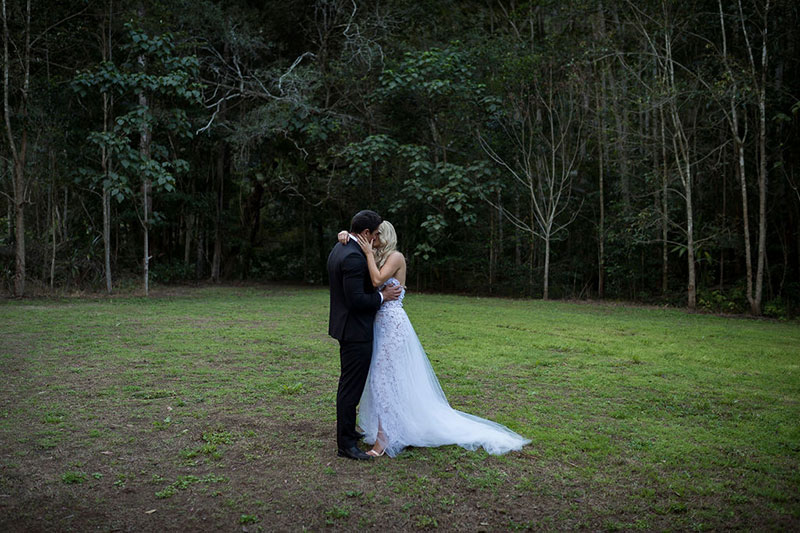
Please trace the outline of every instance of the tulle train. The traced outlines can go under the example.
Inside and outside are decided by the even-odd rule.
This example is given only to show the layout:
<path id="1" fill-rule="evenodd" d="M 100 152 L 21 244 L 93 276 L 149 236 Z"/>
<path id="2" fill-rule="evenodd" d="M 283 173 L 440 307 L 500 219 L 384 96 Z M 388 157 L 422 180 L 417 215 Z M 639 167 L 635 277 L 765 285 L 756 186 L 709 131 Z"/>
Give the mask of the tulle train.
<path id="1" fill-rule="evenodd" d="M 373 445 L 378 437 L 379 423 L 386 441 L 380 443 L 393 458 L 407 446 L 430 447 L 454 444 L 472 451 L 482 446 L 490 454 L 503 454 L 513 450 L 519 450 L 530 441 L 500 424 L 454 409 L 449 405 L 423 348 L 401 304 L 394 306 L 384 306 L 376 317 L 373 357 L 366 386 L 360 402 L 359 424 L 365 433 L 365 441 Z"/>

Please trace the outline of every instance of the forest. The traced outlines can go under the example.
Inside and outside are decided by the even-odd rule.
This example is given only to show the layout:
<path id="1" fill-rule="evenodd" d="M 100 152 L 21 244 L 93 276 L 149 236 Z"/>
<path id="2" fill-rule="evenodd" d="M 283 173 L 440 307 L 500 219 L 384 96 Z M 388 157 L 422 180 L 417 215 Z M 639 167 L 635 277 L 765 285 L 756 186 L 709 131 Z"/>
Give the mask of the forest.
<path id="1" fill-rule="evenodd" d="M 797 316 L 800 308 L 800 5 L 792 0 L 348 0 L 226 1 L 2 0 L 3 130 L 0 145 L 0 290 L 10 297 L 57 294 L 61 291 L 149 291 L 151 283 L 278 281 L 325 285 L 326 259 L 338 233 L 359 209 L 372 208 L 394 224 L 409 265 L 410 290 L 551 299 L 606 299 L 776 317 Z"/>

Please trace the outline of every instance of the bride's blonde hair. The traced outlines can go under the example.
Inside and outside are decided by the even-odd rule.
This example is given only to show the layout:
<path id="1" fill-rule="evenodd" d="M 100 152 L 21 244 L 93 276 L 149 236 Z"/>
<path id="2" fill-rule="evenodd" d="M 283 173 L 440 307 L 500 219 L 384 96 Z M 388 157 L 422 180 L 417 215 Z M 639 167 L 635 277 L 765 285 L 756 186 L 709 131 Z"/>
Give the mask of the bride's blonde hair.
<path id="1" fill-rule="evenodd" d="M 396 232 L 392 224 L 385 220 L 379 225 L 380 239 L 383 245 L 375 251 L 376 263 L 379 269 L 383 266 L 390 255 L 397 250 L 397 239 Z"/>

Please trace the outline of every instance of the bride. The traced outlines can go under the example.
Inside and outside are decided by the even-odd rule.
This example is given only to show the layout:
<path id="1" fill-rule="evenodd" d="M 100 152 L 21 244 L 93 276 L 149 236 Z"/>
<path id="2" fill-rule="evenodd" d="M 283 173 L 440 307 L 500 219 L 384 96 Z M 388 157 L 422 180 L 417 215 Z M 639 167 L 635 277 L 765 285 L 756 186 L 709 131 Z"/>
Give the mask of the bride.
<path id="1" fill-rule="evenodd" d="M 359 423 L 364 433 L 364 440 L 374 447 L 366 453 L 374 457 L 385 454 L 394 457 L 407 446 L 432 447 L 455 444 L 472 451 L 482 446 L 489 454 L 503 454 L 513 450 L 519 450 L 530 441 L 500 424 L 453 409 L 449 404 L 403 307 L 404 288 L 398 300 L 384 303 L 375 316 L 373 353 L 366 385 L 360 403 Z M 394 227 L 387 221 L 383 221 L 372 244 L 359 234 L 358 242 L 366 256 L 371 279 L 374 286 L 406 284 L 406 264 L 404 256 L 396 249 L 397 239 Z M 337 237 L 345 245 L 351 237 L 344 230 Z"/>

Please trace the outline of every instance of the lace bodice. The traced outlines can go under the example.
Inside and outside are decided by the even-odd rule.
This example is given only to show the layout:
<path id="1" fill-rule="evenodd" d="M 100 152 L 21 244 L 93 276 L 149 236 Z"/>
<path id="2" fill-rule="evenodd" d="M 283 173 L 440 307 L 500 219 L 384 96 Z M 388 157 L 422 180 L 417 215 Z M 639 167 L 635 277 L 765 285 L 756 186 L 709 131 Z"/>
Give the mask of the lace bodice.
<path id="1" fill-rule="evenodd" d="M 387 308 L 398 307 L 402 308 L 403 304 L 403 300 L 406 293 L 405 287 L 403 288 L 398 300 L 394 300 L 389 302 L 384 303 L 381 307 L 381 309 Z M 399 285 L 401 283 L 396 278 L 390 277 L 380 288 L 387 286 Z"/>

